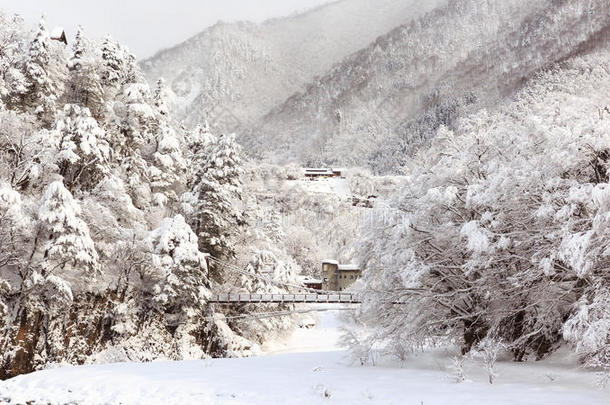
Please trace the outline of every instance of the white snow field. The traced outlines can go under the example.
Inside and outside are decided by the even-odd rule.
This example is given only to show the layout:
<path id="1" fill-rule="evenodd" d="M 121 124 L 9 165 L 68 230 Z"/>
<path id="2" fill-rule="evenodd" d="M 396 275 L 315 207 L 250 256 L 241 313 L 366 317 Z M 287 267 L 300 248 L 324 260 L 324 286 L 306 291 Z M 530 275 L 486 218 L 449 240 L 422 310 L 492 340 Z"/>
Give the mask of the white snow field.
<path id="1" fill-rule="evenodd" d="M 293 184 L 302 186 L 306 190 L 311 193 L 330 194 L 345 198 L 351 198 L 353 194 L 350 189 L 348 182 L 342 178 L 324 178 L 326 179 L 306 180 L 297 180 L 292 182 Z"/>
<path id="2" fill-rule="evenodd" d="M 469 382 L 455 383 L 447 369 L 450 355 L 443 353 L 422 355 L 404 364 L 365 367 L 350 364 L 347 353 L 337 346 L 338 331 L 335 311 L 322 313 L 320 323 L 314 329 L 299 329 L 289 339 L 264 346 L 269 355 L 253 358 L 174 362 L 135 363 L 56 368 L 22 376 L 0 383 L 0 402 L 10 404 L 148 404 L 261 405 L 310 404 L 491 405 L 539 405 L 610 404 L 610 391 L 594 388 L 595 374 L 582 371 L 565 356 L 534 364 L 517 364 L 508 362 L 499 364 L 497 382 L 490 386 L 481 365 L 472 360 L 465 368 Z"/>

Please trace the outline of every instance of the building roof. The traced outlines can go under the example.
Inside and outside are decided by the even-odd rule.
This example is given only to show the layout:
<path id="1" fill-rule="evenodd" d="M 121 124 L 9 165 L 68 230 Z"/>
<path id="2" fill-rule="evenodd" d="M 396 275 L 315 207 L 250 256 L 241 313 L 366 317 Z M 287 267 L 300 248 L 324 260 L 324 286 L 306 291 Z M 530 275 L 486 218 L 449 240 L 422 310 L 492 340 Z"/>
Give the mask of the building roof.
<path id="1" fill-rule="evenodd" d="M 331 259 L 325 259 L 321 262 L 324 264 L 330 264 L 339 265 L 339 262 L 335 260 Z"/>
<path id="2" fill-rule="evenodd" d="M 339 265 L 338 268 L 339 271 L 361 271 L 360 266 L 355 264 L 345 264 L 343 265 Z"/>
<path id="3" fill-rule="evenodd" d="M 55 38 L 59 38 L 63 35 L 65 31 L 64 28 L 59 26 L 52 29 L 50 33 L 50 37 Z"/>
<path id="4" fill-rule="evenodd" d="M 329 168 L 305 168 L 305 174 L 308 175 L 330 175 L 335 174 L 333 170 Z"/>
<path id="5" fill-rule="evenodd" d="M 65 32 L 65 30 L 61 27 L 56 27 L 51 31 L 50 35 L 50 39 L 62 42 L 66 45 L 67 45 L 67 38 Z"/>

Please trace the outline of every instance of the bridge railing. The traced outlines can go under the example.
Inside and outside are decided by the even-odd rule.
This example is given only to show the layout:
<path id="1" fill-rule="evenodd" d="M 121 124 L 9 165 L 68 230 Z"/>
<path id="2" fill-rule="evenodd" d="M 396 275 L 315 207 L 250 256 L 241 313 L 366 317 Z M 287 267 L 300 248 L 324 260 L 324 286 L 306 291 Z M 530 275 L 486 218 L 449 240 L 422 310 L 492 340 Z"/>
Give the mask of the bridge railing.
<path id="1" fill-rule="evenodd" d="M 247 303 L 336 303 L 360 303 L 361 301 L 359 296 L 355 294 L 349 293 L 309 294 L 240 294 L 222 293 L 213 295 L 209 300 L 210 303 L 228 304 Z"/>

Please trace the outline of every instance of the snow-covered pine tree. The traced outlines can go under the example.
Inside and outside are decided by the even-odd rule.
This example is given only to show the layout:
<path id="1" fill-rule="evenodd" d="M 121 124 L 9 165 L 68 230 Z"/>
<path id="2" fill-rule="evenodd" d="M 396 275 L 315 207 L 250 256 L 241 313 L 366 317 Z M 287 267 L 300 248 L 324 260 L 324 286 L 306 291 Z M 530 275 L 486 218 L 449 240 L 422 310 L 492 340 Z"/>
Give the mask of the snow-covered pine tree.
<path id="1" fill-rule="evenodd" d="M 97 67 L 94 58 L 90 43 L 84 34 L 83 27 L 79 27 L 72 46 L 72 53 L 67 65 L 69 73 L 67 97 L 68 102 L 80 105 L 88 108 L 94 117 L 100 118 L 105 102 L 100 78 L 97 72 Z"/>
<path id="2" fill-rule="evenodd" d="M 56 102 L 59 97 L 60 89 L 56 79 L 53 76 L 51 61 L 49 52 L 50 42 L 49 34 L 46 29 L 44 18 L 41 18 L 38 29 L 34 38 L 30 44 L 29 55 L 25 65 L 25 72 L 29 87 L 24 97 L 24 101 L 25 107 L 30 108 L 45 125 L 50 125 L 53 121 L 54 116 L 56 109 Z"/>
<path id="3" fill-rule="evenodd" d="M 199 237 L 200 248 L 215 257 L 229 257 L 234 256 L 234 248 L 231 241 L 233 235 L 241 222 L 242 214 L 236 204 L 241 197 L 241 186 L 240 175 L 242 171 L 241 162 L 241 147 L 236 143 L 234 135 L 222 135 L 212 144 L 206 147 L 202 143 L 200 150 L 192 157 L 192 164 L 196 168 L 189 182 L 192 193 L 195 197 L 194 210 L 190 223 Z"/>
<path id="4" fill-rule="evenodd" d="M 200 165 L 204 163 L 211 150 L 212 145 L 216 143 L 217 139 L 210 131 L 209 125 L 206 121 L 204 124 L 198 126 L 186 136 L 185 140 L 186 146 L 186 157 L 190 164 L 186 167 L 187 188 L 189 191 L 185 192 L 180 198 L 182 206 L 182 213 L 187 219 L 188 223 L 193 224 L 192 218 L 197 200 L 193 192 L 195 184 L 196 175 L 201 169 Z"/>
<path id="5" fill-rule="evenodd" d="M 75 281 L 85 276 L 95 276 L 99 269 L 98 254 L 91 238 L 87 224 L 79 218 L 81 210 L 79 205 L 70 192 L 66 189 L 61 181 L 57 181 L 50 184 L 45 191 L 38 214 L 39 222 L 47 240 L 44 246 L 43 268 L 47 274 L 51 274 L 60 269 L 64 275 L 69 268 Z"/>
<path id="6" fill-rule="evenodd" d="M 152 156 L 150 168 L 151 187 L 154 194 L 153 199 L 156 205 L 165 207 L 168 203 L 172 204 L 178 202 L 178 197 L 185 192 L 186 173 L 188 165 L 183 153 L 181 138 L 183 132 L 174 130 L 171 125 L 171 120 L 169 114 L 169 95 L 163 79 L 158 79 L 152 97 L 151 102 L 154 107 L 155 119 L 151 121 L 151 130 L 156 130 L 156 147 Z"/>
<path id="7" fill-rule="evenodd" d="M 84 31 L 82 26 L 78 26 L 77 30 L 72 47 L 72 53 L 69 60 L 67 65 L 68 69 L 73 70 L 78 70 L 83 67 L 84 59 L 88 50 L 86 49 L 88 45 L 84 36 Z"/>
<path id="8" fill-rule="evenodd" d="M 268 216 L 263 224 L 265 234 L 274 242 L 278 244 L 282 244 L 284 242 L 285 236 L 284 230 L 282 226 L 282 219 L 279 213 L 274 208 L 268 211 Z"/>
<path id="9" fill-rule="evenodd" d="M 199 125 L 187 135 L 186 140 L 188 154 L 188 158 L 193 162 L 204 163 L 211 151 L 212 146 L 217 142 L 217 137 L 211 133 L 209 125 L 206 120 L 203 125 Z M 189 190 L 194 188 L 195 174 L 199 169 L 195 163 L 189 167 L 188 179 L 189 183 L 188 184 Z"/>
<path id="10" fill-rule="evenodd" d="M 121 48 L 123 56 L 125 62 L 125 66 L 122 79 L 122 84 L 127 85 L 137 83 L 144 83 L 146 82 L 140 69 L 137 63 L 136 58 L 127 48 L 123 47 Z"/>
<path id="11" fill-rule="evenodd" d="M 155 139 L 154 135 L 158 127 L 158 120 L 151 102 L 150 90 L 147 84 L 143 83 L 129 83 L 122 87 L 121 91 L 118 95 L 114 110 L 118 127 L 113 133 L 114 135 L 110 142 L 113 150 L 120 156 L 124 157 L 132 155 L 139 148 L 142 155 L 148 155 L 146 149 L 154 152 L 155 144 Z"/>
<path id="12" fill-rule="evenodd" d="M 159 114 L 165 117 L 169 116 L 170 106 L 170 99 L 167 87 L 163 78 L 159 78 L 157 82 L 153 94 L 153 102 Z"/>
<path id="13" fill-rule="evenodd" d="M 70 190 L 77 186 L 84 189 L 92 189 L 109 172 L 108 163 L 110 156 L 110 148 L 105 139 L 105 133 L 99 126 L 97 122 L 91 115 L 88 108 L 68 103 L 59 114 L 54 128 L 52 132 L 57 150 L 56 160 L 66 184 Z"/>
<path id="14" fill-rule="evenodd" d="M 160 280 L 155 288 L 155 302 L 162 306 L 164 310 L 176 317 L 173 322 L 177 323 L 202 311 L 210 295 L 206 256 L 199 250 L 197 237 L 180 214 L 173 218 L 166 218 L 158 229 L 151 232 L 149 239 L 152 255 L 153 265 L 160 275 Z"/>
<path id="15" fill-rule="evenodd" d="M 155 194 L 153 198 L 156 204 L 160 206 L 164 206 L 168 204 L 177 202 L 178 197 L 181 193 L 185 172 L 187 167 L 187 163 L 183 156 L 181 146 L 174 130 L 166 124 L 161 125 L 157 150 L 153 156 L 154 162 L 150 168 L 150 172 L 152 181 L 151 186 L 152 190 Z"/>
<path id="16" fill-rule="evenodd" d="M 114 97 L 122 82 L 122 78 L 124 74 L 126 61 L 125 60 L 125 55 L 121 46 L 109 36 L 106 36 L 103 42 L 101 50 L 102 57 L 101 74 L 100 74 L 103 87 L 107 92 L 110 91 Z"/>
<path id="17" fill-rule="evenodd" d="M 265 278 L 271 278 L 272 269 L 269 268 L 273 258 L 271 251 L 258 251 L 247 265 L 245 271 L 246 274 L 242 274 L 240 282 L 241 288 L 247 293 L 262 294 L 272 292 L 273 286 L 269 282 L 265 281 Z"/>
<path id="18" fill-rule="evenodd" d="M 11 17 L 4 15 L 0 10 L 0 111 L 3 106 L 11 108 L 14 102 L 18 101 L 21 96 L 27 92 L 28 88 L 26 78 L 22 71 L 22 56 L 27 50 L 27 41 L 24 35 L 23 20 L 17 15 Z"/>
<path id="19" fill-rule="evenodd" d="M 135 150 L 132 155 L 124 158 L 121 164 L 121 169 L 124 173 L 123 176 L 126 180 L 127 190 L 135 206 L 140 209 L 146 211 L 150 208 L 152 202 L 151 177 L 151 172 L 149 164 L 144 158 L 138 150 Z"/>

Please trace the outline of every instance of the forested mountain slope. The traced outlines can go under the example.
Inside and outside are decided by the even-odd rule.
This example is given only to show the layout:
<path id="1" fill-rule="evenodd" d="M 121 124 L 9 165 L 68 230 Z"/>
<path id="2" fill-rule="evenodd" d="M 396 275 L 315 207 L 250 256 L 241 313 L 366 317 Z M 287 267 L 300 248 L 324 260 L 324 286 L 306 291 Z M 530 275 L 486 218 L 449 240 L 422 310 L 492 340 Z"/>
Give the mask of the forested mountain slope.
<path id="1" fill-rule="evenodd" d="M 340 0 L 316 8 L 303 14 L 271 20 L 261 24 L 247 23 L 219 23 L 194 37 L 170 49 L 162 51 L 142 64 L 145 73 L 151 83 L 164 76 L 176 96 L 177 114 L 191 124 L 199 124 L 207 119 L 221 130 L 243 129 L 254 125 L 262 116 L 313 80 L 316 75 L 323 75 L 331 66 L 350 54 L 369 45 L 377 37 L 427 11 L 442 0 L 420 2 L 412 0 Z"/>
<path id="2" fill-rule="evenodd" d="M 540 69 L 608 41 L 610 28 L 610 15 L 607 0 L 576 2 L 565 0 L 505 1 L 452 0 L 420 19 L 397 28 L 367 48 L 347 58 L 308 86 L 306 91 L 295 95 L 265 117 L 258 126 L 242 138 L 248 149 L 258 151 L 258 155 L 273 161 L 297 160 L 309 164 L 321 164 L 369 166 L 380 172 L 398 172 L 404 169 L 406 158 L 432 137 L 440 125 L 452 126 L 460 115 L 484 106 L 492 106 L 517 91 L 525 80 Z"/>
<path id="3" fill-rule="evenodd" d="M 296 283 L 300 269 L 279 238 L 275 214 L 250 199 L 246 212 L 243 202 L 241 149 L 231 135 L 214 136 L 206 126 L 187 131 L 168 111 L 168 92 L 161 80 L 151 90 L 129 50 L 108 37 L 99 43 L 88 39 L 81 28 L 69 47 L 50 38 L 43 19 L 33 32 L 18 18 L 0 14 L 0 379 L 43 368 L 54 362 L 72 364 L 163 359 L 199 359 L 211 356 L 235 356 L 256 353 L 256 343 L 292 325 L 291 319 L 282 317 L 267 321 L 233 323 L 208 303 L 213 292 L 248 290 L 255 279 L 257 292 L 284 292 L 276 283 Z M 231 268 L 248 269 L 247 279 L 238 283 Z M 256 278 L 263 270 L 267 281 Z M 239 308 L 233 314 L 248 310 Z"/>

